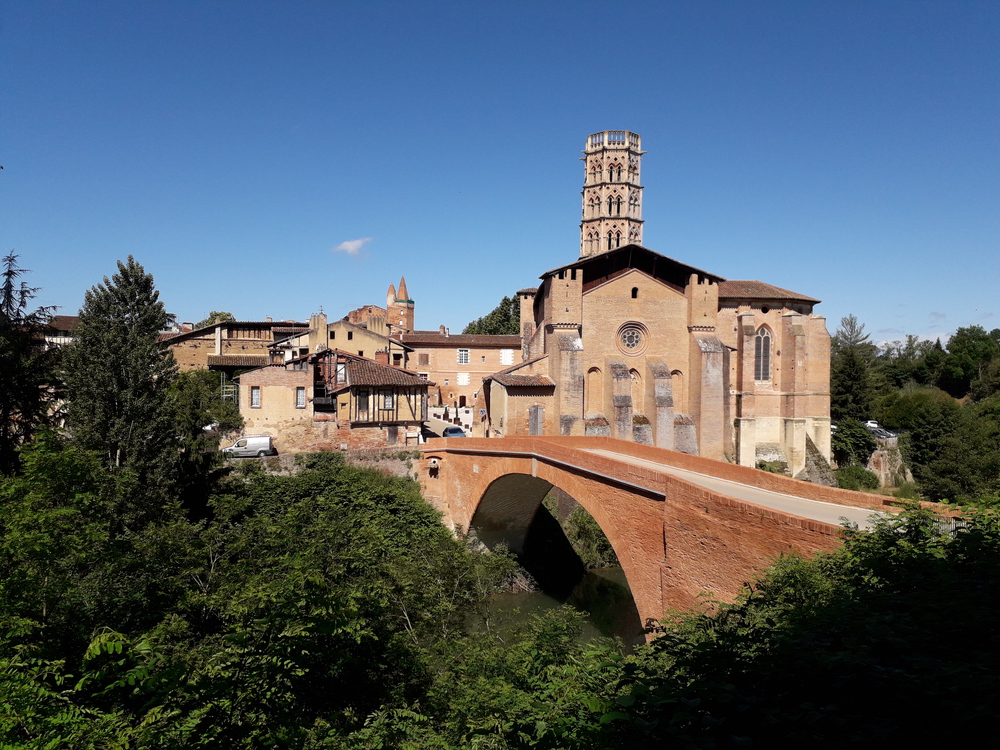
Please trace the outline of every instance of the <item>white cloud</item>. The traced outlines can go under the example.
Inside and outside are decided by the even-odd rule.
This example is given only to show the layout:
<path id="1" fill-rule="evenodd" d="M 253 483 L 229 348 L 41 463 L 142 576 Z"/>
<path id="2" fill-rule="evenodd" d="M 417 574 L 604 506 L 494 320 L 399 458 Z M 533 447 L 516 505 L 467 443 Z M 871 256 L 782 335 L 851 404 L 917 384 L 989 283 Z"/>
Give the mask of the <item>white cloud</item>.
<path id="1" fill-rule="evenodd" d="M 371 236 L 345 241 L 333 248 L 333 252 L 344 252 L 351 256 L 357 256 L 360 252 L 363 246 L 372 240 Z"/>

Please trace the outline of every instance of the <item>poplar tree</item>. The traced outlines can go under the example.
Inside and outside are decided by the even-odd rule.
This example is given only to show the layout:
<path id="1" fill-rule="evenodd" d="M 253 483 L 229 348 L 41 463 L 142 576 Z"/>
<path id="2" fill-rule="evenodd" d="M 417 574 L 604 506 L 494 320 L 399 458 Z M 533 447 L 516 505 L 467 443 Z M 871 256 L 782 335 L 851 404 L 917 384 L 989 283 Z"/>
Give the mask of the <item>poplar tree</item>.
<path id="1" fill-rule="evenodd" d="M 36 427 L 44 420 L 48 406 L 47 389 L 51 382 L 51 354 L 44 349 L 44 329 L 54 308 L 43 306 L 31 310 L 31 303 L 39 288 L 29 286 L 21 277 L 27 270 L 17 266 L 17 255 L 9 254 L 3 258 L 0 286 L 0 474 L 11 474 L 19 468 L 18 449 L 31 435 Z"/>
<path id="2" fill-rule="evenodd" d="M 65 383 L 67 390 L 69 431 L 76 444 L 85 449 L 96 451 L 109 470 L 131 476 L 148 489 L 168 482 L 178 452 L 168 400 L 168 389 L 176 374 L 176 365 L 172 354 L 158 342 L 159 333 L 167 327 L 171 319 L 159 297 L 151 275 L 130 255 L 126 262 L 118 262 L 118 272 L 87 291 L 73 342 L 65 351 Z"/>

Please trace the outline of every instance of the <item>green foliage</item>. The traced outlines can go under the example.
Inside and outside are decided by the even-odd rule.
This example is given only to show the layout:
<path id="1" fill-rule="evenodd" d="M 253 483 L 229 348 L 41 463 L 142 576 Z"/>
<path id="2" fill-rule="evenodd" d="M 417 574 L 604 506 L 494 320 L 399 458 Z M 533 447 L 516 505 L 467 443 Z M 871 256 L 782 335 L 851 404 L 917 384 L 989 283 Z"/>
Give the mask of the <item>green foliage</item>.
<path id="1" fill-rule="evenodd" d="M 855 465 L 847 465 L 836 470 L 835 474 L 838 488 L 857 491 L 873 491 L 878 489 L 880 485 L 879 480 L 877 475 L 861 466 Z"/>
<path id="2" fill-rule="evenodd" d="M 221 476 L 220 470 L 224 462 L 224 456 L 218 452 L 219 434 L 241 428 L 243 420 L 235 403 L 223 400 L 221 376 L 217 373 L 203 370 L 194 370 L 178 374 L 169 387 L 167 394 L 167 405 L 173 421 L 173 433 L 178 441 L 179 455 L 172 481 L 188 507 L 201 507 L 205 505 L 213 481 Z"/>
<path id="3" fill-rule="evenodd" d="M 212 325 L 219 322 L 235 321 L 236 320 L 235 316 L 231 313 L 223 311 L 211 311 L 206 318 L 194 324 L 194 328 L 198 329 Z"/>
<path id="4" fill-rule="evenodd" d="M 783 461 L 769 461 L 759 460 L 756 465 L 757 469 L 770 473 L 784 475 L 789 475 L 789 470 L 787 462 Z"/>
<path id="5" fill-rule="evenodd" d="M 463 334 L 508 335 L 520 335 L 520 313 L 519 300 L 515 297 L 505 296 L 494 310 L 486 315 L 471 322 L 463 329 Z"/>
<path id="6" fill-rule="evenodd" d="M 585 567 L 589 569 L 594 568 L 617 566 L 619 562 L 612 546 L 601 528 L 589 513 L 581 506 L 576 506 L 562 525 L 568 539 Z"/>
<path id="7" fill-rule="evenodd" d="M 830 414 L 835 420 L 854 419 L 860 421 L 870 418 L 873 410 L 875 393 L 872 385 L 871 362 L 864 346 L 842 346 L 832 354 L 830 366 Z"/>
<path id="8" fill-rule="evenodd" d="M 815 559 L 783 558 L 735 604 L 722 606 L 715 615 L 682 615 L 665 625 L 662 636 L 628 662 L 619 688 L 635 700 L 621 708 L 610 747 L 793 747 L 840 748 L 848 737 L 852 747 L 917 746 L 972 741 L 991 724 L 1000 702 L 991 677 L 1000 664 L 1000 651 L 990 634 L 1000 621 L 1000 524 L 995 513 L 971 514 L 953 535 L 945 533 L 929 512 L 910 510 L 901 517 L 880 519 L 871 532 L 850 532 L 842 549 Z M 961 719 L 941 725 L 923 720 L 928 706 Z"/>
<path id="9" fill-rule="evenodd" d="M 837 423 L 837 429 L 831 433 L 831 448 L 835 459 L 840 466 L 855 465 L 865 466 L 872 454 L 876 449 L 876 442 L 867 427 L 859 421 L 852 419 L 845 419 Z"/>
<path id="10" fill-rule="evenodd" d="M 47 307 L 29 308 L 38 290 L 19 278 L 28 271 L 17 266 L 17 255 L 9 254 L 3 258 L 0 287 L 0 397 L 0 474 L 11 474 L 19 467 L 18 448 L 29 440 L 35 429 L 46 421 L 46 413 L 49 402 L 47 388 L 53 384 L 53 351 L 45 351 L 44 340 L 45 327 L 53 308 Z"/>
<path id="11" fill-rule="evenodd" d="M 176 375 L 176 366 L 170 352 L 158 343 L 158 334 L 166 328 L 170 319 L 155 289 L 152 277 L 130 255 L 126 263 L 118 262 L 118 273 L 87 291 L 73 343 L 65 349 L 65 379 L 68 403 L 68 425 L 75 442 L 84 449 L 98 452 L 107 467 L 133 475 L 141 488 L 168 485 L 177 453 L 177 444 L 172 417 L 167 400 L 168 390 Z"/>

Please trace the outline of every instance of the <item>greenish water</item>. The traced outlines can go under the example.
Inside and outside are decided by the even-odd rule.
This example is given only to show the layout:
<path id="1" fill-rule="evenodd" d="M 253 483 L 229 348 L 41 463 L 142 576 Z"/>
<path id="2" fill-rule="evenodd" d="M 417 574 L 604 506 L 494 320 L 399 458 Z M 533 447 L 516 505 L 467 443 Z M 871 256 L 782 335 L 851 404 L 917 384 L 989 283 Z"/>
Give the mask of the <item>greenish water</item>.
<path id="1" fill-rule="evenodd" d="M 493 601 L 494 617 L 500 622 L 513 624 L 528 618 L 533 614 L 568 604 L 585 613 L 587 617 L 584 627 L 583 637 L 585 641 L 600 636 L 617 636 L 627 645 L 633 646 L 644 642 L 641 622 L 623 571 L 618 566 L 587 570 L 565 597 L 556 597 L 542 591 L 496 595 Z"/>

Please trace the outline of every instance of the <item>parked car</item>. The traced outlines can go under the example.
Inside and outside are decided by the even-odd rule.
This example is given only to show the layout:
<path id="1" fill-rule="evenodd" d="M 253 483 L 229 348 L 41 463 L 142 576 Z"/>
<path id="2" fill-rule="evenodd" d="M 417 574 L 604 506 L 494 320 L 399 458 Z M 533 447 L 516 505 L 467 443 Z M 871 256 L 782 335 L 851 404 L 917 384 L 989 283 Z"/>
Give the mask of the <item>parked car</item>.
<path id="1" fill-rule="evenodd" d="M 880 426 L 876 420 L 868 420 L 865 422 L 865 426 L 869 428 L 879 428 Z"/>
<path id="2" fill-rule="evenodd" d="M 252 457 L 250 456 L 262 457 L 270 455 L 276 455 L 277 451 L 274 449 L 271 436 L 265 435 L 250 435 L 239 439 L 231 446 L 221 449 L 227 456 L 244 457 Z"/>
<path id="3" fill-rule="evenodd" d="M 459 426 L 447 426 L 442 433 L 442 437 L 446 438 L 453 437 L 466 437 L 466 434 L 463 429 Z"/>

